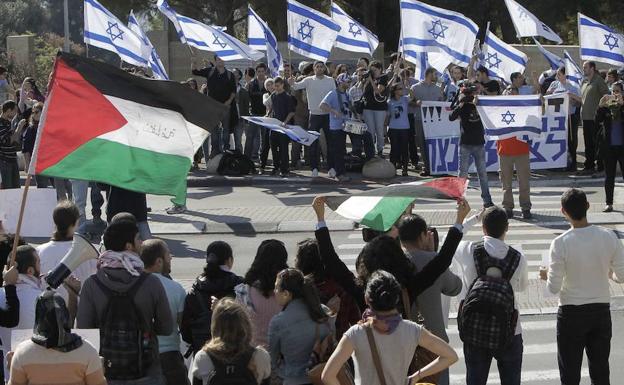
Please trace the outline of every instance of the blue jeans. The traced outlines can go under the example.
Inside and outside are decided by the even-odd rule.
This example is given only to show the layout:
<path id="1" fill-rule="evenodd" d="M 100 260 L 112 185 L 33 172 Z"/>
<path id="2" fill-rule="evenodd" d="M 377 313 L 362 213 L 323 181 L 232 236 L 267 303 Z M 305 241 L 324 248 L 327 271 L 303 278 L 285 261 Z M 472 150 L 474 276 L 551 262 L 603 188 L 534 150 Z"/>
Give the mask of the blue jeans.
<path id="1" fill-rule="evenodd" d="M 476 347 L 466 343 L 464 345 L 464 350 L 466 369 L 466 385 L 487 385 L 492 358 L 496 359 L 500 377 L 501 385 L 520 385 L 523 353 L 523 339 L 521 334 L 515 336 L 509 346 L 499 351 L 493 351 Z"/>
<path id="2" fill-rule="evenodd" d="M 229 132 L 229 121 L 230 117 L 228 113 L 221 123 L 221 125 L 218 125 L 209 130 L 210 136 L 206 138 L 203 144 L 202 143 L 202 148 L 206 162 L 207 164 L 209 159 L 222 152 L 222 134 L 228 132 Z M 210 139 L 210 146 L 207 144 Z"/>
<path id="3" fill-rule="evenodd" d="M 488 178 L 486 168 L 485 150 L 484 145 L 464 145 L 460 145 L 459 168 L 459 177 L 468 177 L 468 171 L 470 164 L 470 158 L 472 157 L 475 163 L 479 180 L 481 191 L 481 195 L 484 205 L 492 205 L 492 199 L 489 190 Z"/>
<path id="4" fill-rule="evenodd" d="M 86 207 L 89 181 L 71 179 L 72 190 L 73 200 L 77 207 L 80 215 L 78 227 L 76 231 L 81 234 L 84 234 L 86 227 Z"/>
<path id="5" fill-rule="evenodd" d="M 385 142 L 385 128 L 384 124 L 386 115 L 386 110 L 371 110 L 365 109 L 363 112 L 363 120 L 367 125 L 368 131 L 375 140 L 377 152 L 382 152 L 384 148 Z"/>
<path id="6" fill-rule="evenodd" d="M 245 128 L 245 138 L 244 155 L 248 157 L 253 160 L 259 159 L 260 142 L 261 132 L 261 126 L 253 123 L 248 123 Z"/>

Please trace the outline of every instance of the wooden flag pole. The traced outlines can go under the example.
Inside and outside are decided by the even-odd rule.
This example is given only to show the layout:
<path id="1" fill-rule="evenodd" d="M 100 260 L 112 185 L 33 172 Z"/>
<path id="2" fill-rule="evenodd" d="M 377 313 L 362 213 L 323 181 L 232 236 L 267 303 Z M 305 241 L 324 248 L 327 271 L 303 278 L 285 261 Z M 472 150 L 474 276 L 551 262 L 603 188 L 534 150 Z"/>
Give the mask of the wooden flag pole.
<path id="1" fill-rule="evenodd" d="M 9 268 L 15 265 L 16 250 L 18 246 L 21 229 L 27 196 L 32 176 L 28 172 L 23 193 L 22 198 L 18 220 L 11 254 L 10 259 Z"/>

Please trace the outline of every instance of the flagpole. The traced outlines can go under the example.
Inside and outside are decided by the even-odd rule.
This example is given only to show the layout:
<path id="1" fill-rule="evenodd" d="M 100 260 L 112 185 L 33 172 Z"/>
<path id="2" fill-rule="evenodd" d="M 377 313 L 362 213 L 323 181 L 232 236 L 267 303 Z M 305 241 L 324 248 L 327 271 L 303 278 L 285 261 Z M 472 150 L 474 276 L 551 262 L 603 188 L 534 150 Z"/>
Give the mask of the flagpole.
<path id="1" fill-rule="evenodd" d="M 13 243 L 9 266 L 11 267 L 15 264 L 16 250 L 18 246 L 19 242 L 19 237 L 21 229 L 27 196 L 32 176 L 28 172 L 23 193 L 22 198 L 18 220 L 14 237 L 15 237 Z"/>

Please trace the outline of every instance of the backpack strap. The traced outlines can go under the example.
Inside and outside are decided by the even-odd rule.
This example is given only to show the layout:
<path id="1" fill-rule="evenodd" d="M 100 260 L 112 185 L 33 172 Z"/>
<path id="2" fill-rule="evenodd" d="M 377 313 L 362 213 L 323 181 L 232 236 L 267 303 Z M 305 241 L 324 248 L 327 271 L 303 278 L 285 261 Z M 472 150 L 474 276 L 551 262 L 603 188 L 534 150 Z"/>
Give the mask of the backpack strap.
<path id="1" fill-rule="evenodd" d="M 510 246 L 506 256 L 503 260 L 503 266 L 502 270 L 503 274 L 503 278 L 510 281 L 519 265 L 521 256 L 520 252 L 519 252 Z"/>
<path id="2" fill-rule="evenodd" d="M 380 358 L 379 353 L 374 337 L 373 330 L 371 325 L 367 325 L 363 327 L 366 331 L 367 336 L 372 355 L 373 362 L 380 381 L 380 385 L 387 385 L 384 374 L 383 369 Z"/>
<path id="3" fill-rule="evenodd" d="M 477 276 L 481 276 L 486 275 L 487 269 L 491 266 L 490 262 L 491 258 L 485 249 L 483 241 L 481 241 L 476 243 L 474 249 L 473 253 L 473 257 L 477 273 Z"/>
<path id="4" fill-rule="evenodd" d="M 411 319 L 411 303 L 408 291 L 406 288 L 401 288 L 401 293 L 402 297 L 401 298 L 403 303 L 404 317 L 406 319 Z"/>
<path id="5" fill-rule="evenodd" d="M 489 255 L 485 249 L 483 242 L 477 242 L 475 246 L 473 254 L 474 261 L 478 277 L 486 275 L 488 268 L 495 267 L 501 270 L 503 278 L 508 281 L 511 279 L 520 262 L 520 253 L 512 247 L 508 247 L 507 255 L 502 259 L 494 258 Z"/>
<path id="6" fill-rule="evenodd" d="M 136 292 L 142 283 L 147 277 L 148 273 L 142 272 L 138 278 L 130 287 L 126 292 L 122 292 L 114 290 L 108 287 L 101 281 L 97 275 L 93 275 L 94 281 L 103 292 L 108 296 L 114 296 L 112 295 L 119 296 L 128 295 L 133 299 Z"/>

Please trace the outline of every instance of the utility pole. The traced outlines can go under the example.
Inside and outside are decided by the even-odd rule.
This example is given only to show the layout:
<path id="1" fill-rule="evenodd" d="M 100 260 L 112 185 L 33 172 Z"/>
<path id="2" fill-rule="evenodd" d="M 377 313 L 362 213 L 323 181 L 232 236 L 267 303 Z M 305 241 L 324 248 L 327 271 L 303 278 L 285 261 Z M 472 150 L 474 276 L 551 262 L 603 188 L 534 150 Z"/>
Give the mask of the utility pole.
<path id="1" fill-rule="evenodd" d="M 68 0 L 64 0 L 63 4 L 64 10 L 63 8 L 64 16 L 64 51 L 69 53 L 70 49 L 70 44 L 69 27 L 69 23 L 68 4 Z"/>

